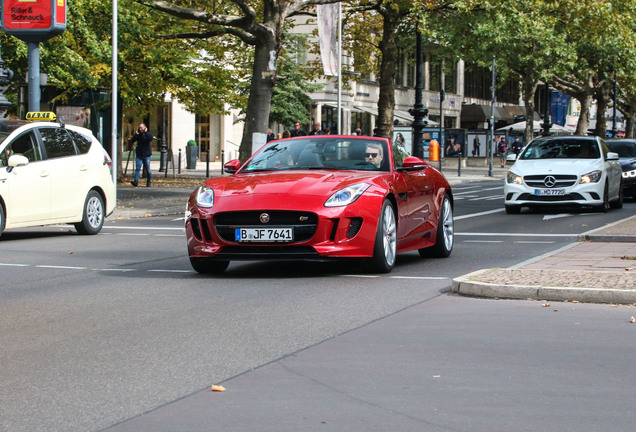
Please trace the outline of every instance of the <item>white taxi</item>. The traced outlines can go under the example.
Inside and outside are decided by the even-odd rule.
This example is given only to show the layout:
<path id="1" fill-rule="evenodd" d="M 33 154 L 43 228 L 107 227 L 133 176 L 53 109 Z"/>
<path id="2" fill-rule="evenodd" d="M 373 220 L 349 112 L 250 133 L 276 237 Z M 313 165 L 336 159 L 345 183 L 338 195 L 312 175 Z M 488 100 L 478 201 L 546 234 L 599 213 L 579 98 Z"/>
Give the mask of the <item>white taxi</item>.
<path id="1" fill-rule="evenodd" d="M 111 172 L 111 159 L 97 139 L 88 129 L 65 124 L 39 121 L 28 123 L 0 118 L 0 235 L 5 229 L 54 224 L 72 224 L 80 234 L 97 234 L 101 229 L 105 219 L 115 208 L 116 194 Z M 29 113 L 28 119 L 55 119 L 54 113 Z"/>
<path id="2" fill-rule="evenodd" d="M 555 206 L 563 206 L 570 205 L 595 207 L 602 211 L 606 211 L 610 208 L 620 208 L 624 204 L 621 184 L 622 170 L 616 153 L 610 152 L 603 140 L 597 137 L 579 136 L 538 137 L 526 146 L 508 172 L 504 188 L 505 208 L 507 213 L 519 213 L 522 207 Z"/>

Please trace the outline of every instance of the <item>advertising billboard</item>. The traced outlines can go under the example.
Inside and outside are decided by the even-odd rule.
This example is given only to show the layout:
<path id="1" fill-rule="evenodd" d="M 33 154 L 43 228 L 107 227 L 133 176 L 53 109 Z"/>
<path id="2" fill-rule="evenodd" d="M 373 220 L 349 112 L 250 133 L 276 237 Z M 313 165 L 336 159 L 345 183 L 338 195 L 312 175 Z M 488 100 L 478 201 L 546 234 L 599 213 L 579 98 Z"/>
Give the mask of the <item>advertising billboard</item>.
<path id="1" fill-rule="evenodd" d="M 22 40 L 29 42 L 43 42 L 63 32 L 66 28 L 66 0 L 2 0 L 2 27 L 4 31 Z"/>

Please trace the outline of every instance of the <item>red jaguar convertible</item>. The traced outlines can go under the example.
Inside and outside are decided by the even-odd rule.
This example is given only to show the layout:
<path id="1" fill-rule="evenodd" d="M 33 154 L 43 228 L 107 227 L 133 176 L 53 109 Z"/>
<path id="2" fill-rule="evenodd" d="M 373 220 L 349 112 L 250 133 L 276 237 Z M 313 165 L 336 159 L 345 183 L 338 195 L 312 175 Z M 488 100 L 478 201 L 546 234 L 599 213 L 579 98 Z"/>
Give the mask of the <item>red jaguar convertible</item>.
<path id="1" fill-rule="evenodd" d="M 192 193 L 188 200 L 185 218 L 188 251 L 192 266 L 198 273 L 223 273 L 231 260 L 303 260 L 326 261 L 334 259 L 357 259 L 368 265 L 371 272 L 389 273 L 395 265 L 397 252 L 417 250 L 423 256 L 448 257 L 452 251 L 454 238 L 452 189 L 444 176 L 424 160 L 406 155 L 402 149 L 394 149 L 387 138 L 324 135 L 301 137 L 271 141 L 261 148 L 243 165 L 237 160 L 227 162 L 223 168 L 232 175 L 208 179 Z"/>

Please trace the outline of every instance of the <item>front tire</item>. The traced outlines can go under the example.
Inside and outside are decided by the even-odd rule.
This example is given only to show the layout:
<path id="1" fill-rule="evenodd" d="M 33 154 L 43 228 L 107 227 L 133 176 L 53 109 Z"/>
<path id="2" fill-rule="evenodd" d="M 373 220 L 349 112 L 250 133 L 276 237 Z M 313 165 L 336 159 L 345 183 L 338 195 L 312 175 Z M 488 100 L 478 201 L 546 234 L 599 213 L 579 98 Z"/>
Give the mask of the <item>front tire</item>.
<path id="1" fill-rule="evenodd" d="M 5 227 L 6 220 L 6 216 L 4 208 L 0 202 L 0 237 Z"/>
<path id="2" fill-rule="evenodd" d="M 373 256 L 369 261 L 369 267 L 372 272 L 377 273 L 388 273 L 393 269 L 396 260 L 397 242 L 397 223 L 393 206 L 390 201 L 385 200 L 382 206 L 378 223 L 374 248 Z"/>
<path id="3" fill-rule="evenodd" d="M 445 195 L 442 203 L 437 230 L 437 236 L 435 244 L 430 247 L 419 249 L 418 251 L 422 257 L 429 257 L 444 258 L 450 256 L 454 243 L 454 231 L 453 208 L 449 196 Z"/>
<path id="4" fill-rule="evenodd" d="M 609 184 L 605 183 L 603 195 L 603 202 L 598 208 L 599 211 L 603 213 L 607 213 L 609 211 L 610 207 L 608 185 Z"/>
<path id="5" fill-rule="evenodd" d="M 624 197 L 622 179 L 621 182 L 619 186 L 619 194 L 618 198 L 614 201 L 610 202 L 610 207 L 613 209 L 619 209 L 623 207 Z"/>
<path id="6" fill-rule="evenodd" d="M 192 258 L 191 256 L 190 261 L 191 265 L 196 272 L 203 274 L 218 274 L 222 273 L 226 270 L 229 265 L 229 261 L 221 261 L 211 260 L 203 258 Z"/>
<path id="7" fill-rule="evenodd" d="M 105 218 L 104 201 L 100 194 L 93 190 L 90 190 L 87 196 L 84 204 L 82 221 L 78 223 L 74 224 L 76 230 L 83 235 L 95 235 L 101 231 Z"/>

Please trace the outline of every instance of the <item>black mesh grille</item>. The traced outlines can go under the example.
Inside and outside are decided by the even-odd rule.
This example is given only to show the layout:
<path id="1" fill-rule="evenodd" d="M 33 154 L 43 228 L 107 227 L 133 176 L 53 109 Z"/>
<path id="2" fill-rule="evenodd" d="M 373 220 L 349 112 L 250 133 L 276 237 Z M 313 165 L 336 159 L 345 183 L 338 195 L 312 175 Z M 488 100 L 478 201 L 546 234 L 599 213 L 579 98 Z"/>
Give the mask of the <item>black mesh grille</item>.
<path id="1" fill-rule="evenodd" d="M 214 225 L 218 234 L 224 241 L 235 243 L 235 229 L 249 227 L 259 228 L 268 227 L 292 227 L 294 231 L 294 243 L 307 241 L 315 234 L 318 223 L 318 217 L 315 213 L 294 211 L 276 211 L 260 210 L 258 211 L 226 212 L 214 215 Z M 261 215 L 266 213 L 269 217 L 269 221 L 266 223 L 261 222 Z"/>
<path id="2" fill-rule="evenodd" d="M 583 196 L 577 193 L 572 193 L 564 195 L 558 196 L 536 196 L 528 193 L 524 193 L 519 196 L 517 200 L 522 201 L 548 202 L 573 201 L 577 201 L 584 200 Z"/>
<path id="3" fill-rule="evenodd" d="M 362 225 L 362 218 L 352 218 L 350 224 L 347 234 L 347 238 L 350 239 L 354 237 L 359 231 Z"/>

